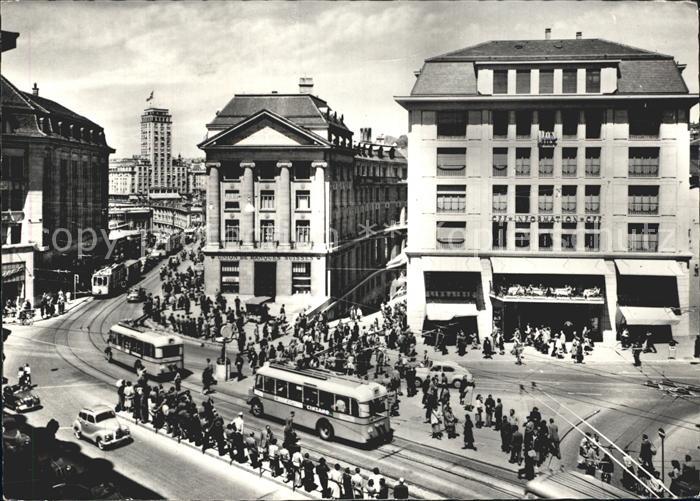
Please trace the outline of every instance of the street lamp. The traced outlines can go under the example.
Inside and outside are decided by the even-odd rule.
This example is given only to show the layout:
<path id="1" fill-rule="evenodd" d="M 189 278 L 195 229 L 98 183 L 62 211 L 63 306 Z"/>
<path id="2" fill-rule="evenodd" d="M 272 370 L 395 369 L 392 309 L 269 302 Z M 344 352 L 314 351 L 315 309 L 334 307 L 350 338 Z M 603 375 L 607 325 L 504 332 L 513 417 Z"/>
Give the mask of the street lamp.
<path id="1" fill-rule="evenodd" d="M 230 361 L 226 355 L 226 344 L 233 340 L 233 326 L 230 324 L 224 324 L 221 329 L 221 337 L 216 339 L 217 341 L 221 342 L 221 354 L 219 359 L 217 359 L 216 368 L 216 375 L 217 379 L 222 379 L 224 382 L 228 380 L 230 375 Z"/>
<path id="2" fill-rule="evenodd" d="M 661 439 L 661 478 L 662 484 L 665 480 L 665 457 L 664 444 L 666 435 L 664 428 L 658 428 L 658 434 Z"/>

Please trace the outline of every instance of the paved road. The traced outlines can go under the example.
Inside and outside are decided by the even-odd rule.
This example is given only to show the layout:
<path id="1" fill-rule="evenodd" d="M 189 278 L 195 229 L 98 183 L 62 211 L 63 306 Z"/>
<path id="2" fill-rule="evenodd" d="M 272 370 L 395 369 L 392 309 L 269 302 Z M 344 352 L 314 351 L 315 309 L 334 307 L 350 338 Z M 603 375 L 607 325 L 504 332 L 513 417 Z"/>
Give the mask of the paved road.
<path id="1" fill-rule="evenodd" d="M 95 300 L 61 317 L 30 327 L 15 327 L 6 345 L 6 375 L 13 382 L 18 364 L 29 362 L 45 408 L 28 416 L 32 424 L 43 426 L 50 417 L 55 417 L 62 426 L 69 427 L 80 406 L 116 400 L 114 382 L 120 378 L 134 378 L 134 374 L 121 366 L 106 364 L 102 352 L 109 327 L 120 320 L 137 316 L 141 309 L 141 304 L 128 304 L 121 297 L 105 300 Z M 86 453 L 105 456 L 114 462 L 116 470 L 168 498 L 243 499 L 262 497 L 268 499 L 289 497 L 291 493 L 272 483 L 236 477 L 237 470 L 198 455 L 182 454 L 183 450 L 169 443 L 159 443 L 148 433 L 137 430 L 135 443 L 119 449 L 102 453 L 91 444 L 81 443 Z M 496 486 L 465 477 L 466 469 L 460 458 L 434 450 L 427 450 L 419 444 L 406 443 L 392 444 L 376 450 L 361 449 L 351 445 L 323 442 L 315 436 L 301 432 L 302 446 L 314 457 L 324 456 L 331 462 L 367 467 L 377 465 L 391 478 L 406 477 L 409 483 L 431 489 L 445 497 L 480 498 L 515 497 L 513 493 L 504 491 Z M 217 393 L 214 397 L 218 411 L 228 420 L 247 407 L 242 399 Z M 200 371 L 185 379 L 184 386 L 191 388 L 197 401 Z M 270 423 L 246 415 L 246 425 L 251 429 L 259 429 Z M 58 437 L 64 440 L 75 440 L 67 427 Z M 152 274 L 144 282 L 147 286 L 158 282 Z M 281 434 L 281 425 L 273 423 L 273 429 Z M 503 472 L 511 480 L 515 480 L 510 472 Z"/>

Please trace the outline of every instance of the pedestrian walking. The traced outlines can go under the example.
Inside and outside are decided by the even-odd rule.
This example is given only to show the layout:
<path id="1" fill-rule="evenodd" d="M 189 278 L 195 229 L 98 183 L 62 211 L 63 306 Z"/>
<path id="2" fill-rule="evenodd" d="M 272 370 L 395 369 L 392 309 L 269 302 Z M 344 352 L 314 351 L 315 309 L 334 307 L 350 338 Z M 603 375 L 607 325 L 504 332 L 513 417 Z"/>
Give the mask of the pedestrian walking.
<path id="1" fill-rule="evenodd" d="M 405 484 L 404 478 L 400 478 L 398 484 L 395 485 L 393 489 L 394 499 L 409 499 L 409 492 L 408 488 Z"/>
<path id="2" fill-rule="evenodd" d="M 516 463 L 520 465 L 522 461 L 523 436 L 517 424 L 513 424 L 511 428 L 512 429 L 511 442 L 511 453 L 510 457 L 509 462 L 514 464 Z"/>
<path id="3" fill-rule="evenodd" d="M 442 423 L 442 414 L 439 408 L 436 406 L 431 410 L 430 417 L 430 421 L 432 432 L 432 438 L 441 439 L 442 437 L 441 427 Z"/>
<path id="4" fill-rule="evenodd" d="M 496 398 L 496 403 L 494 408 L 495 426 L 495 430 L 500 431 L 503 418 L 503 406 L 500 398 Z"/>
<path id="5" fill-rule="evenodd" d="M 491 428 L 493 425 L 493 415 L 495 406 L 495 402 L 491 394 L 489 394 L 486 399 L 484 404 L 485 410 L 485 421 L 484 426 L 487 428 Z"/>
<path id="6" fill-rule="evenodd" d="M 316 466 L 316 474 L 319 480 L 321 487 L 321 494 L 323 498 L 331 497 L 331 493 L 329 489 L 329 475 L 330 469 L 326 462 L 325 458 L 321 457 L 318 464 Z"/>
<path id="7" fill-rule="evenodd" d="M 550 449 L 551 454 L 561 460 L 560 445 L 560 440 L 558 426 L 554 421 L 553 418 L 549 418 L 549 424 L 548 429 L 549 431 Z"/>
<path id="8" fill-rule="evenodd" d="M 643 348 L 641 341 L 638 339 L 633 342 L 632 349 L 634 360 L 634 367 L 641 367 L 642 364 L 641 359 L 641 355 Z"/>
<path id="9" fill-rule="evenodd" d="M 642 465 L 648 472 L 653 473 L 655 470 L 653 463 L 653 457 L 656 453 L 656 449 L 650 441 L 647 435 L 643 433 L 642 440 L 640 446 L 640 451 L 639 455 Z"/>

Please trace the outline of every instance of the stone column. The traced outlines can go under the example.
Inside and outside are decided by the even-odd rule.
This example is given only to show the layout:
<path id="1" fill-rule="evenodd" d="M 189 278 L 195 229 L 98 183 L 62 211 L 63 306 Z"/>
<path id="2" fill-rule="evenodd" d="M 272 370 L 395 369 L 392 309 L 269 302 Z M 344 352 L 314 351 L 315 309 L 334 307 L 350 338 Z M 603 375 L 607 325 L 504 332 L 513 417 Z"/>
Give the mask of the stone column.
<path id="1" fill-rule="evenodd" d="M 243 170 L 243 174 L 240 187 L 240 200 L 241 214 L 240 225 L 241 237 L 244 246 L 252 247 L 254 240 L 255 218 L 255 212 L 258 209 L 254 194 L 254 185 L 253 170 L 255 166 L 255 162 L 241 162 L 240 166 Z"/>
<path id="2" fill-rule="evenodd" d="M 290 182 L 290 169 L 293 164 L 289 161 L 278 161 L 277 166 L 280 170 L 277 180 L 276 193 L 276 208 L 278 235 L 279 244 L 280 248 L 290 248 L 290 243 L 291 213 L 292 209 L 291 205 Z"/>
<path id="3" fill-rule="evenodd" d="M 314 174 L 311 190 L 311 207 L 312 211 L 311 230 L 311 239 L 314 247 L 324 247 L 326 240 L 325 187 L 325 170 L 327 167 L 327 162 L 323 161 L 315 161 L 311 164 Z"/>
<path id="4" fill-rule="evenodd" d="M 221 164 L 218 162 L 207 162 L 206 166 L 208 177 L 207 194 L 206 192 L 207 202 L 207 246 L 212 247 L 219 248 L 221 241 L 220 229 L 221 219 L 221 207 L 220 184 L 219 170 Z"/>

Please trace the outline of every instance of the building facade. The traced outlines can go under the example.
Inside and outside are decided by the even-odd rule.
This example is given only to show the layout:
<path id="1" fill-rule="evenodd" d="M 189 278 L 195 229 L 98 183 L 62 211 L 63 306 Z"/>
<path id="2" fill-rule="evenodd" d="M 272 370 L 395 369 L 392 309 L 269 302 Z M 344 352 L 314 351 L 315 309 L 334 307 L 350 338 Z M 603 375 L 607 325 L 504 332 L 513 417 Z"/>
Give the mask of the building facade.
<path id="1" fill-rule="evenodd" d="M 136 193 L 136 162 L 132 159 L 112 159 L 109 163 L 109 195 L 128 195 Z"/>
<path id="2" fill-rule="evenodd" d="M 193 199 L 203 199 L 206 193 L 208 177 L 205 164 L 204 162 L 192 162 L 189 166 L 187 174 L 188 180 L 188 188 L 187 190 Z"/>
<path id="3" fill-rule="evenodd" d="M 86 259 L 98 256 L 104 246 L 104 234 L 107 230 L 108 178 L 108 156 L 115 151 L 107 145 L 103 127 L 55 102 L 40 96 L 36 83 L 32 92 L 22 92 L 3 76 L 2 83 L 2 181 L 0 197 L 2 201 L 2 284 L 3 300 L 24 297 L 33 302 L 45 289 L 54 291 L 72 285 L 74 273 L 90 273 L 90 264 Z M 6 48 L 5 37 L 18 35 L 2 31 L 3 52 Z"/>
<path id="4" fill-rule="evenodd" d="M 409 181 L 408 306 L 410 327 L 418 330 L 443 325 L 488 334 L 497 326 L 510 338 L 516 328 L 545 324 L 568 332 L 585 328 L 609 340 L 622 329 L 659 331 L 661 335 L 688 335 L 688 221 L 689 109 L 698 99 L 690 95 L 681 75 L 682 69 L 672 57 L 603 40 L 581 38 L 554 40 L 547 35 L 545 39 L 487 42 L 426 60 L 410 95 L 395 98 L 409 113 Z"/>
<path id="5" fill-rule="evenodd" d="M 313 83 L 308 79 L 301 79 L 299 94 L 236 95 L 207 127 L 210 136 L 198 146 L 205 151 L 208 176 L 206 209 L 207 241 L 203 250 L 205 255 L 205 288 L 209 295 L 219 291 L 247 296 L 286 298 L 301 294 L 316 302 L 343 295 L 357 285 L 370 270 L 370 263 L 386 262 L 392 249 L 390 232 L 384 231 L 388 215 L 401 210 L 396 205 L 380 207 L 374 191 L 360 202 L 358 177 L 381 174 L 356 171 L 352 135 L 341 115 L 331 110 L 325 101 L 311 94 Z M 395 175 L 387 169 L 386 176 Z"/>
<path id="6" fill-rule="evenodd" d="M 173 165 L 172 152 L 172 117 L 168 109 L 151 107 L 144 110 L 141 116 L 141 157 L 149 161 L 150 167 L 147 191 L 154 187 L 166 188 L 177 185 L 172 170 Z"/>
<path id="7" fill-rule="evenodd" d="M 118 204 L 110 204 L 109 209 L 109 226 L 110 230 L 118 229 L 129 230 L 144 230 L 148 232 L 152 231 L 153 215 L 153 209 L 148 206 L 124 203 Z"/>

